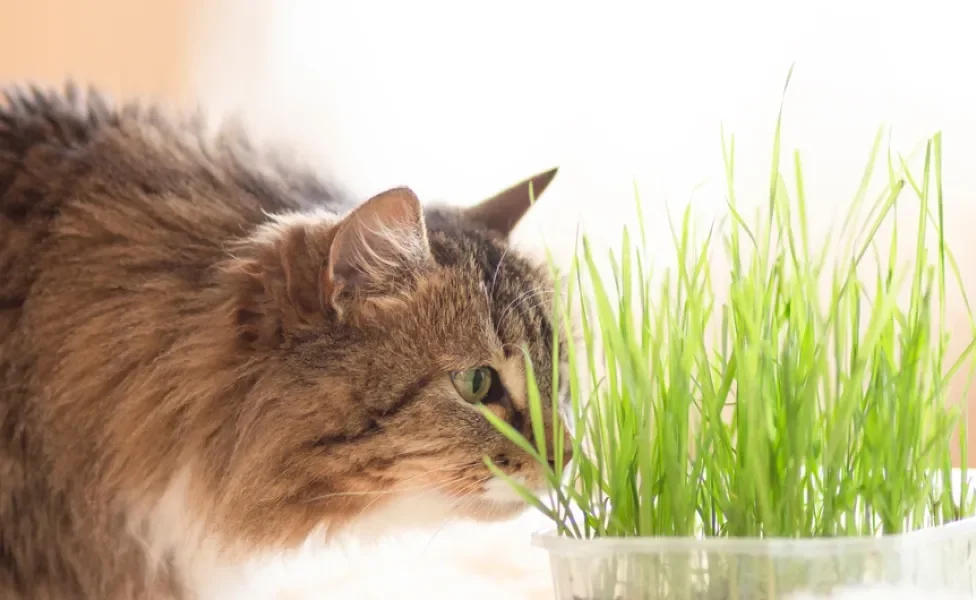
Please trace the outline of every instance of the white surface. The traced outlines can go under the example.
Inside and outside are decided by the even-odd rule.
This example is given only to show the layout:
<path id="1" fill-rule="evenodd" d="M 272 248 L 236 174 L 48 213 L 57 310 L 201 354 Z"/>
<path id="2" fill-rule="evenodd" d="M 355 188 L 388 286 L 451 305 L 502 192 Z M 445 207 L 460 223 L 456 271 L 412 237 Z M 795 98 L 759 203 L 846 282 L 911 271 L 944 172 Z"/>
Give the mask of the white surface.
<path id="1" fill-rule="evenodd" d="M 886 586 L 879 586 L 875 587 L 857 587 L 840 590 L 828 596 L 817 595 L 808 593 L 795 594 L 789 597 L 789 600 L 965 600 L 967 598 L 949 594 L 936 594 L 926 591 L 914 590 L 910 588 L 902 588 Z"/>
<path id="2" fill-rule="evenodd" d="M 971 2 L 866 0 L 699 2 L 575 2 L 507 0 L 480 5 L 442 0 L 391 1 L 287 0 L 273 0 L 223 0 L 209 3 L 199 36 L 198 91 L 205 102 L 220 111 L 241 111 L 256 131 L 297 142 L 319 166 L 364 195 L 392 185 L 409 184 L 423 197 L 469 203 L 509 183 L 557 163 L 563 171 L 517 236 L 521 243 L 546 239 L 558 250 L 569 248 L 578 221 L 601 242 L 612 243 L 622 223 L 632 221 L 632 177 L 639 182 L 651 235 L 663 263 L 670 255 L 664 204 L 678 211 L 691 199 L 706 221 L 725 204 L 718 127 L 737 134 L 740 203 L 756 207 L 766 189 L 773 122 L 788 67 L 798 62 L 787 104 L 784 147 L 802 149 L 814 232 L 822 230 L 853 196 L 877 125 L 893 125 L 895 150 L 908 151 L 936 129 L 944 129 L 948 236 L 965 272 L 976 272 L 976 250 L 970 242 L 976 186 L 976 89 L 971 76 L 976 40 L 971 31 L 976 9 Z M 526 546 L 533 523 L 520 522 L 502 526 L 445 528 L 423 552 L 416 549 L 423 536 L 353 555 L 307 556 L 267 576 L 305 598 L 457 597 L 484 592 L 486 598 L 544 597 L 545 560 Z M 321 569 L 341 558 L 350 570 L 337 580 Z M 958 302 L 948 312 L 959 327 L 964 324 Z"/>
<path id="3" fill-rule="evenodd" d="M 325 598 L 384 600 L 391 598 L 422 598 L 426 600 L 455 600 L 462 597 L 477 600 L 548 600 L 553 597 L 547 555 L 543 551 L 529 546 L 528 534 L 539 522 L 533 515 L 514 522 L 490 527 L 467 523 L 453 525 L 440 530 L 418 532 L 362 545 L 350 543 L 328 549 L 311 551 L 273 561 L 266 569 L 259 571 L 245 589 L 229 590 L 223 598 L 276 598 L 284 600 L 319 600 Z"/>

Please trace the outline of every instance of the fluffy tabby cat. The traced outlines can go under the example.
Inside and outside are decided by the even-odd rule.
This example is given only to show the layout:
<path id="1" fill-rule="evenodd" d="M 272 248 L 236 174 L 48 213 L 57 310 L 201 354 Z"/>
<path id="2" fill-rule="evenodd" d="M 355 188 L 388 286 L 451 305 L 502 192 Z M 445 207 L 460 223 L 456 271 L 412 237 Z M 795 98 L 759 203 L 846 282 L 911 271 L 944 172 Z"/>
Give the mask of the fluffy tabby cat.
<path id="1" fill-rule="evenodd" d="M 17 89 L 0 102 L 0 599 L 198 599 L 213 574 L 267 551 L 297 546 L 311 535 L 328 536 L 370 520 L 443 518 L 451 514 L 490 519 L 515 513 L 522 503 L 482 465 L 486 455 L 531 486 L 542 486 L 541 475 L 519 450 L 495 431 L 473 406 L 480 402 L 529 435 L 521 347 L 528 347 L 544 393 L 549 393 L 552 331 L 546 308 L 551 288 L 544 270 L 508 247 L 505 238 L 530 206 L 530 184 L 540 194 L 556 171 L 539 175 L 469 209 L 423 207 L 409 189 L 391 189 L 355 206 L 308 172 L 287 168 L 227 133 L 205 141 L 199 122 L 169 119 L 153 108 L 118 107 L 70 87 L 63 94 Z"/>

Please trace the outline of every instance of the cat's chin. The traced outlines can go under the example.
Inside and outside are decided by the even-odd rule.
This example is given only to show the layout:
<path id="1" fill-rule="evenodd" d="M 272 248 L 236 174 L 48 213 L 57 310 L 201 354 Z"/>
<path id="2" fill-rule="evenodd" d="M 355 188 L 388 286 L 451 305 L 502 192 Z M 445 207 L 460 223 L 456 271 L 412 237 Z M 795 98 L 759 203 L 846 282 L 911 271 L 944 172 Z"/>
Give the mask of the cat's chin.
<path id="1" fill-rule="evenodd" d="M 463 508 L 458 509 L 458 516 L 467 519 L 483 522 L 494 522 L 510 520 L 520 515 L 528 509 L 528 504 L 522 500 L 517 500 L 501 502 L 479 499 L 466 503 Z"/>
<path id="2" fill-rule="evenodd" d="M 337 534 L 370 537 L 386 535 L 408 528 L 422 528 L 441 527 L 446 520 L 465 519 L 482 522 L 494 522 L 514 519 L 528 510 L 528 503 L 503 480 L 493 478 L 485 483 L 481 491 L 475 494 L 462 497 L 452 497 L 441 493 L 428 491 L 395 496 L 383 503 L 379 503 L 350 521 L 346 521 L 332 531 Z"/>
<path id="3" fill-rule="evenodd" d="M 505 481 L 496 477 L 486 482 L 482 493 L 460 504 L 457 510 L 461 517 L 479 521 L 489 522 L 513 519 L 528 510 L 528 503 Z"/>

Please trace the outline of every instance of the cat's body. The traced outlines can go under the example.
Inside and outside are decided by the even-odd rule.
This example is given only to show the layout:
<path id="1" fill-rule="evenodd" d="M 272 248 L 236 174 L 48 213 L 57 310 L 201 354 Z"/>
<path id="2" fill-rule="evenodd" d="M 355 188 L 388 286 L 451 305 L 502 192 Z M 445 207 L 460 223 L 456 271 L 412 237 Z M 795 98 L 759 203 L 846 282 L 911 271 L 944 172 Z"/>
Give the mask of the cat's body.
<path id="1" fill-rule="evenodd" d="M 503 238 L 528 207 L 523 184 L 468 211 L 421 208 L 409 190 L 390 190 L 357 207 L 308 173 L 273 163 L 233 136 L 205 141 L 198 123 L 171 121 L 153 110 L 116 109 L 70 90 L 67 94 L 14 93 L 0 109 L 0 598 L 15 600 L 56 598 L 197 598 L 215 566 L 237 563 L 262 552 L 294 547 L 316 531 L 334 532 L 381 509 L 411 506 L 436 518 L 449 513 L 488 517 L 511 514 L 520 504 L 480 463 L 485 454 L 535 487 L 542 482 L 525 457 L 493 429 L 471 404 L 481 402 L 529 434 L 519 346 L 527 345 L 546 393 L 552 331 L 545 312 L 546 282 L 539 269 L 509 250 Z M 551 180 L 551 172 L 535 180 L 537 193 Z"/>

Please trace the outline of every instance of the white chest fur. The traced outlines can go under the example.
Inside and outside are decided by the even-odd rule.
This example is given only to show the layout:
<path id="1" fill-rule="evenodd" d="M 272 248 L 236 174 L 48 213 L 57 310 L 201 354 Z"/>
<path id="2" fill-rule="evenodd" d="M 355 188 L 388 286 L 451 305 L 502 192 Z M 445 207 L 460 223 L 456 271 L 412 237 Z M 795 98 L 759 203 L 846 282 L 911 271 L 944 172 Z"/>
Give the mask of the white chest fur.
<path id="1" fill-rule="evenodd" d="M 207 531 L 187 496 L 188 473 L 182 473 L 149 511 L 138 534 L 145 540 L 149 559 L 156 562 L 169 555 L 198 600 L 279 600 L 362 599 L 400 597 L 496 599 L 531 600 L 553 598 L 546 553 L 529 546 L 530 533 L 546 525 L 539 515 L 529 513 L 510 522 L 484 525 L 467 522 L 443 523 L 451 502 L 434 494 L 419 494 L 375 507 L 330 537 L 325 528 L 308 539 L 304 546 L 285 553 L 237 558 Z M 509 489 L 489 486 L 486 496 L 497 501 L 508 499 Z"/>

